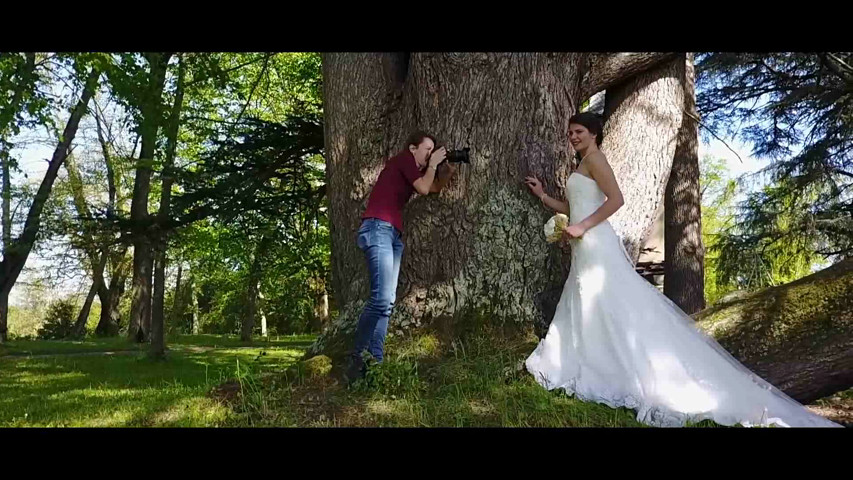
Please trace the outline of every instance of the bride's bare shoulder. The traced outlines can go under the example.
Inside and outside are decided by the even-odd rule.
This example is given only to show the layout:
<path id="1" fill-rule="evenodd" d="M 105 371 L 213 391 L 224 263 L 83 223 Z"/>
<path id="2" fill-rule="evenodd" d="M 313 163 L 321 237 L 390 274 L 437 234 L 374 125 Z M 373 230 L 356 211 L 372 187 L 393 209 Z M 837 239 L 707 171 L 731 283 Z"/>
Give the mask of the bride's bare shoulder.
<path id="1" fill-rule="evenodd" d="M 609 167 L 609 162 L 605 154 L 601 151 L 597 151 L 587 157 L 586 159 L 588 162 L 590 167 L 602 167 L 606 166 Z"/>

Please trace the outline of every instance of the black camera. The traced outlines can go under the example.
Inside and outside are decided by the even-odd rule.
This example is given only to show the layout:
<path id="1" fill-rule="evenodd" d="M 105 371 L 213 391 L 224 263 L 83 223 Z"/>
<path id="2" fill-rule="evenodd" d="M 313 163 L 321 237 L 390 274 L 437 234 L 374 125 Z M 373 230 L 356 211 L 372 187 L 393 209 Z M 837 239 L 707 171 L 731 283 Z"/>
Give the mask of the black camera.
<path id="1" fill-rule="evenodd" d="M 470 148 L 467 147 L 460 150 L 448 150 L 446 156 L 446 160 L 451 163 L 463 163 L 470 164 L 470 158 L 469 154 Z"/>

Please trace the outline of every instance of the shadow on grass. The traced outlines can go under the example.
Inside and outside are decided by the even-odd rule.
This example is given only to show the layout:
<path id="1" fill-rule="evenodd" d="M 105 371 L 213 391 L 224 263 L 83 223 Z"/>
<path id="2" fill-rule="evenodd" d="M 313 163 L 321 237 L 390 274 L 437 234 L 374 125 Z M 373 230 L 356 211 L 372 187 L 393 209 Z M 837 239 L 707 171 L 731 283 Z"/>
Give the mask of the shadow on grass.
<path id="1" fill-rule="evenodd" d="M 151 361 L 141 352 L 135 355 L 33 358 L 8 356 L 0 359 L 0 426 L 212 426 L 218 424 L 230 415 L 230 410 L 206 395 L 211 388 L 233 376 L 238 361 L 258 371 L 282 369 L 296 361 L 302 354 L 302 348 L 292 346 L 296 341 L 277 343 L 288 347 L 258 345 L 254 348 L 223 348 L 202 352 L 170 351 L 165 361 Z"/>

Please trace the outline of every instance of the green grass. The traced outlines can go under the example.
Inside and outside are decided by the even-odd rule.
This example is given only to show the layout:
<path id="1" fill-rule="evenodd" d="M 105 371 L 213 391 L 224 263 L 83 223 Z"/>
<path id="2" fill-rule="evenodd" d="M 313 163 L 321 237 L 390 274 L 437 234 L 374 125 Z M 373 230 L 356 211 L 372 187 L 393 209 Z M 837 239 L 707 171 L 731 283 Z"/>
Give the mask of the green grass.
<path id="1" fill-rule="evenodd" d="M 485 335 L 443 344 L 429 333 L 410 338 L 389 340 L 386 362 L 371 367 L 366 378 L 347 389 L 319 370 L 297 363 L 313 336 L 274 337 L 247 348 L 237 337 L 208 335 L 171 337 L 167 361 L 150 361 L 142 351 L 115 355 L 31 357 L 8 355 L 0 358 L 0 427 L 27 426 L 133 427 L 138 426 L 211 427 L 277 426 L 320 427 L 357 426 L 378 427 L 647 427 L 636 421 L 634 411 L 580 401 L 560 391 L 546 391 L 523 368 L 523 361 L 536 344 L 536 338 L 502 338 Z M 84 352 L 96 348 L 129 346 L 123 338 L 78 342 L 9 342 L 9 352 L 48 351 Z M 715 423 L 707 421 L 695 426 L 716 427 Z"/>
<path id="2" fill-rule="evenodd" d="M 174 337 L 166 361 L 151 361 L 140 351 L 126 355 L 70 356 L 42 357 L 10 356 L 0 357 L 0 426 L 80 426 L 84 427 L 165 426 L 195 427 L 223 425 L 236 415 L 234 411 L 209 396 L 212 388 L 234 377 L 239 363 L 244 373 L 247 366 L 257 375 L 272 371 L 280 371 L 297 360 L 311 337 L 282 337 L 266 342 L 257 342 L 254 348 L 233 348 L 243 346 L 239 339 L 199 335 L 198 338 Z M 101 339 L 82 342 L 9 342 L 7 353 L 30 352 L 81 352 L 113 349 L 130 345 L 123 339 Z M 209 350 L 197 347 L 224 347 Z"/>
<path id="3" fill-rule="evenodd" d="M 251 391 L 242 398 L 240 424 L 256 426 L 284 425 L 306 427 L 372 426 L 387 427 L 647 427 L 636 420 L 634 411 L 626 409 L 613 409 L 601 404 L 583 402 L 560 391 L 546 391 L 522 367 L 523 360 L 535 346 L 535 340 L 506 340 L 484 337 L 442 346 L 434 336 L 422 335 L 413 339 L 389 344 L 387 361 L 370 368 L 365 379 L 346 389 L 324 378 L 308 378 L 295 372 L 278 382 L 253 382 Z M 695 426 L 714 427 L 714 422 L 703 422 Z"/>
<path id="4" fill-rule="evenodd" d="M 7 355 L 38 355 L 117 351 L 143 351 L 147 349 L 147 345 L 142 345 L 128 341 L 125 337 L 119 337 L 101 338 L 94 337 L 79 341 L 53 340 L 32 340 L 28 339 L 12 340 L 0 346 L 0 357 Z M 283 336 L 269 337 L 265 339 L 257 338 L 249 344 L 242 342 L 238 335 L 217 335 L 203 334 L 201 335 L 173 335 L 168 337 L 167 344 L 169 349 L 179 349 L 191 346 L 216 348 L 254 346 L 270 348 L 288 347 L 307 347 L 312 342 L 314 337 L 310 335 Z"/>

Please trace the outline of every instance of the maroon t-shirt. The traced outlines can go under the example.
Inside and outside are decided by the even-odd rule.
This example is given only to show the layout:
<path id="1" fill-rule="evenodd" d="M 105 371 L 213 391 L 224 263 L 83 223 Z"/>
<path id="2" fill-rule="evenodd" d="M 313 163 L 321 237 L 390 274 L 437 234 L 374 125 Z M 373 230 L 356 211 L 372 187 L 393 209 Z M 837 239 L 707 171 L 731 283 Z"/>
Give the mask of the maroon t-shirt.
<path id="1" fill-rule="evenodd" d="M 402 212 L 405 205 L 415 190 L 413 184 L 418 179 L 423 176 L 411 151 L 406 149 L 387 161 L 376 182 L 369 197 L 367 208 L 361 218 L 376 218 L 389 222 L 402 233 Z"/>

